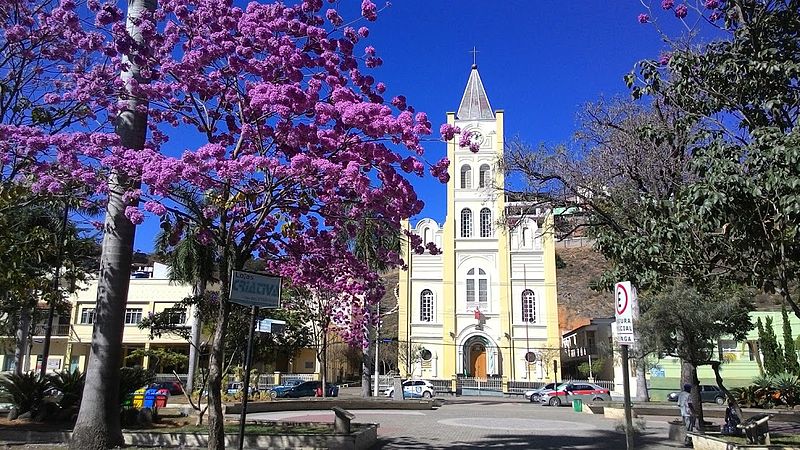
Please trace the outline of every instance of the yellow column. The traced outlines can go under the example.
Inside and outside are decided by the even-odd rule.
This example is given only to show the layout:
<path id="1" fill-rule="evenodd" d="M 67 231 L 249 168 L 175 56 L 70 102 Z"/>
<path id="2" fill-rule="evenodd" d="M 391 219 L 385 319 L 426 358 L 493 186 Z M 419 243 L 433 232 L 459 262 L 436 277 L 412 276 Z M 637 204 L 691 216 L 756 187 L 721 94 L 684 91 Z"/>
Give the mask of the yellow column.
<path id="1" fill-rule="evenodd" d="M 545 286 L 546 323 L 547 327 L 547 346 L 554 349 L 559 349 L 561 344 L 561 339 L 559 327 L 557 299 L 557 292 L 555 258 L 554 227 L 554 219 L 552 211 L 545 220 L 542 237 L 544 266 Z M 560 352 L 553 352 L 556 356 L 552 359 L 558 361 L 558 369 L 554 379 L 560 379 L 561 367 L 559 359 Z M 552 360 L 547 362 L 551 368 L 553 364 Z"/>
<path id="2" fill-rule="evenodd" d="M 407 270 L 400 270 L 399 274 L 398 311 L 398 340 L 400 345 L 398 345 L 398 370 L 404 377 L 408 377 L 409 369 L 406 359 L 407 349 L 411 344 L 409 341 L 408 314 L 410 309 L 409 298 L 411 286 L 410 282 L 411 256 L 410 243 L 405 241 L 401 248 L 401 256 L 409 269 Z M 406 231 L 410 229 L 410 225 L 407 219 L 401 222 L 401 228 Z"/>
<path id="3" fill-rule="evenodd" d="M 451 163 L 448 169 L 450 180 L 447 186 L 447 215 L 445 220 L 443 236 L 443 278 L 442 293 L 443 353 L 442 376 L 454 375 L 456 371 L 457 350 L 453 336 L 457 333 L 456 326 L 456 289 L 455 266 L 455 218 L 457 214 L 454 210 L 455 194 L 455 186 L 457 178 L 457 171 L 455 167 L 455 157 L 456 143 L 455 138 L 447 142 L 447 156 Z M 447 124 L 455 124 L 455 113 L 449 112 L 447 116 Z"/>
<path id="4" fill-rule="evenodd" d="M 509 266 L 509 254 L 510 234 L 507 228 L 498 226 L 498 260 L 499 282 L 500 328 L 502 339 L 498 344 L 502 346 L 506 342 L 510 343 L 508 347 L 501 350 L 503 354 L 503 360 L 502 375 L 513 377 L 512 366 L 514 356 L 513 342 L 509 339 L 512 334 L 510 316 L 512 306 L 511 287 L 511 280 L 512 270 Z M 504 141 L 504 111 L 498 109 L 495 113 L 496 121 L 496 155 L 499 160 L 503 159 Z M 505 210 L 505 197 L 502 192 L 504 188 L 504 176 L 502 171 L 495 170 L 495 182 L 500 190 L 496 204 L 497 209 L 494 213 L 495 217 L 503 217 Z"/>
<path id="5" fill-rule="evenodd" d="M 276 386 L 281 384 L 280 382 L 281 372 L 277 371 L 276 370 L 273 374 L 273 384 L 276 385 Z"/>

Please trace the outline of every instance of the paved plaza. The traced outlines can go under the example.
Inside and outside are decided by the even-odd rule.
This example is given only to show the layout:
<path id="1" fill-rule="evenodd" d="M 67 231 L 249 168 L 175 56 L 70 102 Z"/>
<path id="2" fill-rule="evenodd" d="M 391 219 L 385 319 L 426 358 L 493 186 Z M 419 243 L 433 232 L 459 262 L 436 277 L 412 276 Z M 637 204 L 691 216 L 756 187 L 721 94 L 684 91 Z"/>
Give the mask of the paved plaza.
<path id="1" fill-rule="evenodd" d="M 379 449 L 474 449 L 491 448 L 572 449 L 625 449 L 624 433 L 614 430 L 621 422 L 595 415 L 574 412 L 571 408 L 556 408 L 520 401 L 496 401 L 457 399 L 435 410 L 412 411 L 388 410 L 354 410 L 355 422 L 368 423 L 378 423 Z M 682 448 L 678 444 L 667 440 L 667 418 L 646 419 L 646 430 L 636 438 L 636 448 L 648 450 Z M 333 421 L 333 413 L 329 411 L 290 411 L 286 412 L 248 414 L 248 419 L 299 421 Z"/>

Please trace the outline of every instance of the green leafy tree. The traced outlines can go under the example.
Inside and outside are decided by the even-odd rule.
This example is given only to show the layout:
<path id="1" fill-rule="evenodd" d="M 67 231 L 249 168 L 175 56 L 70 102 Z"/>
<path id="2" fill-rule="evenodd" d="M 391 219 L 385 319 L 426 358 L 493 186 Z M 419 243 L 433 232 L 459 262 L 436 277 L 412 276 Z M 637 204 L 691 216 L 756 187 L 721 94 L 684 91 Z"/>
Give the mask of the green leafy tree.
<path id="1" fill-rule="evenodd" d="M 717 360 L 718 354 L 717 345 L 720 338 L 729 337 L 735 340 L 744 340 L 749 330 L 753 328 L 749 315 L 753 308 L 750 296 L 732 286 L 706 286 L 701 293 L 697 288 L 684 284 L 674 284 L 654 294 L 641 293 L 642 313 L 640 324 L 643 347 L 662 356 L 666 355 L 678 358 L 691 366 L 692 396 L 699 415 L 702 420 L 702 406 L 699 396 L 697 370 L 698 366 L 711 365 L 715 372 L 718 386 L 728 395 L 719 372 L 721 361 Z"/>
<path id="2" fill-rule="evenodd" d="M 776 336 L 773 327 L 773 322 L 771 317 L 767 317 L 763 326 L 760 317 L 757 322 L 761 352 L 763 355 L 763 360 L 764 370 L 767 376 L 774 376 L 780 373 L 784 372 L 784 355 Z"/>
<path id="3" fill-rule="evenodd" d="M 785 371 L 796 375 L 800 375 L 800 363 L 798 363 L 798 358 L 794 340 L 792 336 L 792 331 L 786 308 L 783 305 L 782 310 L 782 322 L 784 345 L 785 367 Z"/>

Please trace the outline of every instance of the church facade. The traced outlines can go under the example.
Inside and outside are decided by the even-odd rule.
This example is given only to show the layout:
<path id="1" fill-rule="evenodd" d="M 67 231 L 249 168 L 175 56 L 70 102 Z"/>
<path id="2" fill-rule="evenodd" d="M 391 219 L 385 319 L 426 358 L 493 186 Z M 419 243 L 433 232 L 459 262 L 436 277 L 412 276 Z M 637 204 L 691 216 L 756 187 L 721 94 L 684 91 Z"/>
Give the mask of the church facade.
<path id="1" fill-rule="evenodd" d="M 504 192 L 504 176 L 496 168 L 504 148 L 504 111 L 492 110 L 477 67 L 473 64 L 462 100 L 456 112 L 447 113 L 447 122 L 472 135 L 472 141 L 481 143 L 477 152 L 458 146 L 459 135 L 447 143 L 450 180 L 447 185 L 447 213 L 443 225 L 428 217 L 405 226 L 421 238 L 425 244 L 432 242 L 442 251 L 438 254 L 413 254 L 407 243 L 402 251 L 409 270 L 399 272 L 398 301 L 399 371 L 406 376 L 440 379 L 461 375 L 479 378 L 502 376 L 512 380 L 550 380 L 558 376 L 560 344 L 558 321 L 554 240 L 552 232 L 552 216 L 547 209 L 526 208 L 525 204 L 512 201 Z"/>

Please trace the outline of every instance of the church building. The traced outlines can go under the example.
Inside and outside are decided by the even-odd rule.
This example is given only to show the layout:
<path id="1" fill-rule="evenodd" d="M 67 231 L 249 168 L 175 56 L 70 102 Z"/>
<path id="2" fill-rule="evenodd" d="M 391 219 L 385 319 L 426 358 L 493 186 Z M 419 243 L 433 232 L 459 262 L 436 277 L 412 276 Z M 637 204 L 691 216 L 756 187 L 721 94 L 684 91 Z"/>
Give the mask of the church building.
<path id="1" fill-rule="evenodd" d="M 409 269 L 400 273 L 398 294 L 399 302 L 398 314 L 399 368 L 401 375 L 445 380 L 457 375 L 480 378 L 503 376 L 510 380 L 550 380 L 558 376 L 561 339 L 558 324 L 555 257 L 551 210 L 512 200 L 504 191 L 504 175 L 495 168 L 504 150 L 504 111 L 492 109 L 477 67 L 473 64 L 458 111 L 447 113 L 447 122 L 472 135 L 472 141 L 481 143 L 478 152 L 458 146 L 460 135 L 447 143 L 450 180 L 446 187 L 447 212 L 444 224 L 428 217 L 406 227 L 421 238 L 424 244 L 433 242 L 442 253 L 413 254 L 406 242 L 402 252 Z"/>

